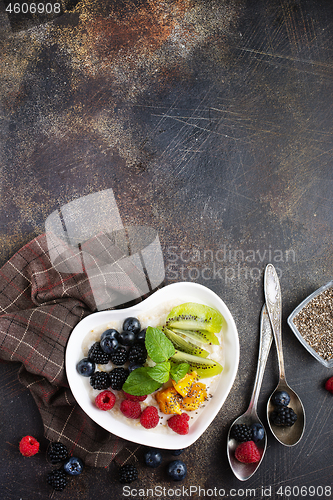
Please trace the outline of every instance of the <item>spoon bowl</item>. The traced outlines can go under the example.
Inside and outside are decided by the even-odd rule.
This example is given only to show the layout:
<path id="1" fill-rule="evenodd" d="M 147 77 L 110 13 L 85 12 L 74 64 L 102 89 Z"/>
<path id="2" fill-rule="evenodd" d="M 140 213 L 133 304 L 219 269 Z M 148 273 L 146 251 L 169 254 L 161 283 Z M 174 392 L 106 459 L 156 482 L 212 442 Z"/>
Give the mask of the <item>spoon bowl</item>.
<path id="1" fill-rule="evenodd" d="M 267 434 L 263 425 L 257 414 L 256 409 L 262 381 L 265 368 L 273 337 L 266 306 L 264 305 L 261 312 L 260 342 L 259 349 L 259 357 L 255 381 L 249 406 L 245 413 L 237 418 L 230 427 L 227 438 L 227 454 L 230 466 L 234 474 L 239 480 L 244 481 L 250 478 L 258 468 L 264 456 L 267 445 Z M 235 458 L 235 451 L 239 443 L 231 436 L 231 432 L 234 426 L 239 424 L 245 424 L 250 427 L 254 424 L 260 424 L 264 431 L 264 437 L 256 442 L 260 455 L 260 461 L 253 463 L 242 463 Z"/>
<path id="2" fill-rule="evenodd" d="M 304 432 L 305 423 L 304 419 L 305 413 L 301 400 L 295 392 L 287 383 L 285 379 L 280 381 L 268 401 L 267 408 L 267 419 L 270 430 L 278 441 L 285 446 L 293 446 L 299 442 Z M 271 415 L 276 407 L 272 403 L 271 399 L 276 391 L 286 391 L 290 397 L 289 407 L 293 409 L 297 416 L 297 420 L 291 427 L 274 425 L 271 419 Z"/>
<path id="3" fill-rule="evenodd" d="M 275 340 L 278 358 L 279 368 L 279 383 L 269 399 L 267 405 L 267 419 L 272 433 L 279 442 L 286 446 L 294 446 L 299 442 L 303 435 L 305 427 L 305 411 L 302 403 L 299 397 L 293 389 L 288 385 L 285 375 L 284 362 L 282 346 L 282 331 L 281 327 L 282 307 L 280 283 L 275 269 L 272 264 L 267 264 L 265 271 L 264 281 L 265 297 L 269 317 Z M 278 426 L 274 424 L 271 419 L 272 413 L 276 407 L 272 404 L 272 396 L 277 391 L 286 391 L 290 397 L 289 407 L 293 409 L 297 416 L 296 422 L 291 426 Z"/>
<path id="4" fill-rule="evenodd" d="M 251 427 L 252 425 L 257 423 L 264 427 L 256 412 L 247 411 L 242 415 L 235 420 L 232 425 L 229 429 L 227 440 L 228 445 L 227 446 L 229 463 L 235 475 L 239 480 L 244 481 L 250 478 L 255 472 L 259 466 L 264 456 L 266 450 L 267 444 L 267 435 L 265 430 L 264 438 L 256 443 L 258 449 L 261 457 L 259 462 L 246 464 L 238 461 L 235 457 L 235 452 L 238 442 L 234 439 L 229 436 L 234 425 L 241 424 L 245 424 Z"/>

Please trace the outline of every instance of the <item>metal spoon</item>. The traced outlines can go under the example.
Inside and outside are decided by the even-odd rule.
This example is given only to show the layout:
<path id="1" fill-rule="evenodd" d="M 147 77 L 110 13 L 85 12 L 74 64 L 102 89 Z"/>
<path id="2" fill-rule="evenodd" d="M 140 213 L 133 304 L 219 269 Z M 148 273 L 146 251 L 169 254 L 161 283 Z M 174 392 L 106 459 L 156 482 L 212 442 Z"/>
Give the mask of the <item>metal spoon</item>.
<path id="1" fill-rule="evenodd" d="M 269 426 L 273 434 L 280 443 L 286 446 L 294 446 L 299 442 L 303 435 L 305 427 L 305 413 L 303 405 L 300 399 L 287 383 L 285 375 L 284 362 L 282 346 L 282 334 L 281 330 L 282 312 L 282 305 L 280 284 L 276 270 L 272 264 L 267 264 L 265 271 L 264 282 L 265 298 L 268 312 L 275 340 L 277 351 L 279 367 L 279 382 L 268 401 L 267 408 L 267 418 Z M 272 402 L 272 397 L 276 391 L 286 391 L 290 397 L 290 402 L 288 405 L 293 409 L 297 416 L 296 422 L 291 427 L 274 425 L 271 421 L 271 414 L 275 408 Z"/>
<path id="2" fill-rule="evenodd" d="M 250 478 L 258 468 L 264 456 L 267 445 L 267 435 L 263 425 L 257 414 L 257 404 L 265 368 L 273 337 L 270 323 L 266 307 L 264 304 L 261 313 L 260 335 L 259 356 L 257 370 L 252 394 L 249 406 L 246 412 L 235 420 L 229 429 L 227 440 L 227 453 L 230 466 L 234 474 L 239 480 L 244 481 Z M 264 436 L 260 441 L 256 443 L 260 453 L 261 457 L 259 462 L 247 464 L 239 462 L 235 457 L 235 450 L 238 444 L 235 439 L 230 437 L 230 433 L 233 426 L 237 424 L 246 424 L 249 426 L 256 423 L 260 424 L 264 430 Z"/>

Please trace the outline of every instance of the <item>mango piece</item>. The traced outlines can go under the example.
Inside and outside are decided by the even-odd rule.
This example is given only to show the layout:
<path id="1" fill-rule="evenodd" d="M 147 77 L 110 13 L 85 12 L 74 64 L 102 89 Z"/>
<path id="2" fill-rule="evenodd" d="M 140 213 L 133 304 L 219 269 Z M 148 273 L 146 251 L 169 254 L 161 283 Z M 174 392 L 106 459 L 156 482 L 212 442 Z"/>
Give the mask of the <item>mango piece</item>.
<path id="1" fill-rule="evenodd" d="M 192 386 L 190 390 L 186 396 L 182 399 L 180 405 L 182 409 L 188 411 L 192 411 L 197 409 L 203 404 L 207 397 L 206 385 L 200 382 L 195 382 Z"/>
<path id="2" fill-rule="evenodd" d="M 155 398 L 159 406 L 161 411 L 165 414 L 181 414 L 182 412 L 180 405 L 181 398 L 179 394 L 174 387 L 169 387 L 159 391 L 155 394 Z"/>
<path id="3" fill-rule="evenodd" d="M 194 371 L 190 373 L 186 373 L 186 375 L 180 380 L 176 383 L 173 379 L 172 383 L 177 392 L 182 396 L 185 397 L 188 393 L 194 383 L 197 379 L 197 373 Z"/>

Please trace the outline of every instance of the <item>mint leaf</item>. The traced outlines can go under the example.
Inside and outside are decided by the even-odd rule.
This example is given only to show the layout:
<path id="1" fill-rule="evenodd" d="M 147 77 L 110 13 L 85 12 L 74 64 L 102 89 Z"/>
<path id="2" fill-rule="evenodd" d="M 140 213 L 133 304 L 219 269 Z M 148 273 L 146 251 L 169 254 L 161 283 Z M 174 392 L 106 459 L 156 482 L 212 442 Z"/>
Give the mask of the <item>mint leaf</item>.
<path id="1" fill-rule="evenodd" d="M 155 328 L 148 326 L 145 337 L 145 344 L 147 351 L 149 357 L 156 363 L 160 363 L 167 360 L 175 354 L 175 349 L 172 343 L 165 335 L 160 328 Z"/>
<path id="2" fill-rule="evenodd" d="M 135 369 L 131 372 L 123 385 L 122 389 L 129 394 L 139 396 L 148 395 L 160 388 L 162 384 L 149 376 L 149 367 L 143 367 Z"/>
<path id="3" fill-rule="evenodd" d="M 189 370 L 191 366 L 187 363 L 179 363 L 181 364 L 177 364 L 173 365 L 170 371 L 170 377 L 177 383 L 184 377 Z"/>
<path id="4" fill-rule="evenodd" d="M 170 370 L 170 362 L 168 361 L 164 361 L 166 362 L 159 363 L 152 367 L 148 367 L 148 373 L 150 377 L 156 381 L 161 383 L 161 384 L 165 383 L 169 380 L 170 376 L 169 374 Z"/>

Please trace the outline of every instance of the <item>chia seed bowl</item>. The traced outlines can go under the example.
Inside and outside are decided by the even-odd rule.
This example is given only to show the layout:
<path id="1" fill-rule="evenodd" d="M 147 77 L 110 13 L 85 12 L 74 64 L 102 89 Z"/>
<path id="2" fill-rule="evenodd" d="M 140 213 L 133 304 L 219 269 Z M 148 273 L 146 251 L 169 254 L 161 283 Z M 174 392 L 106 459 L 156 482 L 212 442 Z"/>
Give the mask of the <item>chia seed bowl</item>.
<path id="1" fill-rule="evenodd" d="M 315 359 L 328 368 L 333 368 L 333 281 L 330 281 L 311 294 L 297 306 L 287 320 L 290 327 L 295 335 L 301 343 Z"/>

